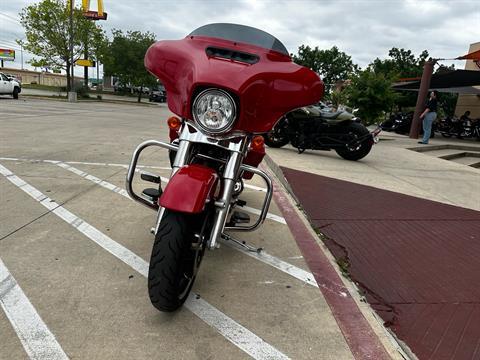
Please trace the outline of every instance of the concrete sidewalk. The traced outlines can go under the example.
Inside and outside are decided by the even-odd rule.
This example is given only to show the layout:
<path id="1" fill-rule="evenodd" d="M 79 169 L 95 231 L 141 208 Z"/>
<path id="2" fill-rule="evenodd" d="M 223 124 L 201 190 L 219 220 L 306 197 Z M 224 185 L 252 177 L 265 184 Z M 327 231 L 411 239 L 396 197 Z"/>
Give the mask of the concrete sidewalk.
<path id="1" fill-rule="evenodd" d="M 448 151 L 466 146 L 475 154 L 480 145 L 472 141 L 433 139 L 430 146 L 420 147 L 415 140 L 395 134 L 385 133 L 380 142 L 366 158 L 358 162 L 345 161 L 332 152 L 308 151 L 299 156 L 294 148 L 268 149 L 269 163 L 285 184 L 305 212 L 311 223 L 342 269 L 360 289 L 370 304 L 399 339 L 407 353 L 411 351 L 420 358 L 474 358 L 479 355 L 477 347 L 479 330 L 476 326 L 480 311 L 477 305 L 480 296 L 472 288 L 480 278 L 475 254 L 480 251 L 480 212 L 480 170 L 466 165 L 440 158 L 426 150 L 447 146 Z"/>
<path id="2" fill-rule="evenodd" d="M 383 132 L 380 135 L 380 141 L 365 158 L 357 162 L 346 161 L 342 159 L 334 152 L 306 150 L 302 155 L 297 154 L 297 150 L 290 146 L 278 149 L 268 148 L 267 153 L 273 161 L 282 166 L 289 168 L 383 189 L 471 209 L 480 210 L 480 170 L 458 163 L 431 156 L 426 152 L 419 152 L 411 150 L 421 147 L 416 141 L 405 136 Z M 430 145 L 423 146 L 423 150 L 440 145 L 452 144 L 473 147 L 480 149 L 480 142 L 467 140 L 447 139 L 438 136 L 430 141 Z"/>

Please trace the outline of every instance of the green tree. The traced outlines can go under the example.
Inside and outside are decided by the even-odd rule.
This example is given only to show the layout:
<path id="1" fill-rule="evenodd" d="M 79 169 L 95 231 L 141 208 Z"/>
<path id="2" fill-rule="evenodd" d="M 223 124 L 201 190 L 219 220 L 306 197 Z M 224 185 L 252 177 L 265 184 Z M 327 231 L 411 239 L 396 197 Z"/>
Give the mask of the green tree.
<path id="1" fill-rule="evenodd" d="M 367 124 L 375 123 L 384 112 L 390 110 L 396 98 L 396 95 L 391 86 L 391 79 L 380 73 L 375 73 L 370 67 L 365 70 L 360 72 L 351 78 L 351 84 L 344 90 L 348 97 L 348 102 L 350 106 L 359 109 L 358 114 Z"/>
<path id="2" fill-rule="evenodd" d="M 326 96 L 326 101 L 327 99 L 336 110 L 339 106 L 347 104 L 348 100 L 348 92 L 343 90 L 344 89 L 336 89 L 332 91 Z"/>
<path id="3" fill-rule="evenodd" d="M 100 66 L 100 63 L 104 63 L 105 59 L 108 55 L 108 50 L 109 42 L 106 34 L 103 29 L 96 27 L 90 36 L 89 43 L 89 59 L 95 60 L 97 69 L 97 75 L 99 74 L 98 70 Z M 100 91 L 100 87 L 97 83 L 97 91 Z"/>
<path id="4" fill-rule="evenodd" d="M 331 91 L 337 82 L 344 81 L 356 72 L 358 71 L 358 67 L 347 54 L 341 51 L 335 45 L 331 49 L 321 50 L 317 47 L 313 49 L 308 46 L 301 45 L 298 50 L 298 54 L 293 56 L 293 60 L 298 64 L 311 68 L 315 72 L 319 73 L 326 86 L 327 94 Z"/>
<path id="5" fill-rule="evenodd" d="M 417 58 L 411 50 L 399 49 L 395 47 L 389 50 L 388 58 L 383 60 L 376 58 L 369 66 L 375 73 L 383 75 L 391 80 L 392 84 L 402 78 L 413 78 L 420 77 L 423 72 L 423 67 L 425 62 L 429 56 L 428 51 L 424 50 Z M 406 107 L 410 107 L 415 106 L 417 97 L 416 93 L 408 91 L 398 92 L 394 105 L 400 109 Z"/>
<path id="6" fill-rule="evenodd" d="M 104 60 L 104 74 L 111 76 L 116 76 L 123 85 L 140 86 L 138 101 L 140 102 L 143 87 L 154 85 L 156 82 L 155 78 L 145 69 L 144 62 L 144 57 L 147 50 L 155 41 L 155 35 L 149 32 L 144 33 L 137 31 L 128 31 L 125 33 L 120 30 L 113 30 L 113 38 L 108 47 L 108 55 Z"/>
<path id="7" fill-rule="evenodd" d="M 21 24 L 25 27 L 25 39 L 23 43 L 25 50 L 30 52 L 36 56 L 31 62 L 34 66 L 50 67 L 54 70 L 62 70 L 66 71 L 68 88 L 70 91 L 70 77 L 71 61 L 69 43 L 70 45 L 70 34 L 69 11 L 66 0 L 43 0 L 42 1 L 23 8 L 19 15 Z M 97 27 L 93 22 L 86 19 L 80 9 L 74 9 L 73 14 L 73 55 L 74 61 L 78 60 L 82 55 L 84 51 L 84 45 L 82 40 L 89 37 L 93 33 Z"/>
<path id="8" fill-rule="evenodd" d="M 422 75 L 424 62 L 428 59 L 429 55 L 427 50 L 425 50 L 416 58 L 411 50 L 393 48 L 390 49 L 388 54 L 389 58 L 383 60 L 376 58 L 370 65 L 373 71 L 384 74 L 387 77 L 397 80 L 400 78 L 414 78 Z"/>

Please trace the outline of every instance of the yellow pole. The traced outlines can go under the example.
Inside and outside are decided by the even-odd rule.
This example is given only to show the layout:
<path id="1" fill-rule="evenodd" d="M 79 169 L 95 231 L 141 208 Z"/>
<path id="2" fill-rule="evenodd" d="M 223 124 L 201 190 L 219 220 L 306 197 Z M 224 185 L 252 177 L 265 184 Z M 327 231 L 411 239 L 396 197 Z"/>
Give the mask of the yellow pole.
<path id="1" fill-rule="evenodd" d="M 98 8 L 98 14 L 99 16 L 103 16 L 104 9 L 103 6 L 103 0 L 98 0 L 98 4 L 97 2 Z"/>
<path id="2" fill-rule="evenodd" d="M 87 12 L 90 8 L 90 0 L 82 0 L 82 8 L 84 12 Z"/>

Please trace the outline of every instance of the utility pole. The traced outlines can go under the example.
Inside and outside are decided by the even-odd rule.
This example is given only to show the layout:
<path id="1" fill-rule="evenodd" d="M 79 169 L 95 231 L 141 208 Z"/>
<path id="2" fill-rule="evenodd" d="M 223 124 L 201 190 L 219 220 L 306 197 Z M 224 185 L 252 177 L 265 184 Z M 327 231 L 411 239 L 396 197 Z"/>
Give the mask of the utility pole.
<path id="1" fill-rule="evenodd" d="M 24 70 L 23 54 L 23 43 L 20 44 L 21 48 L 21 69 Z"/>
<path id="2" fill-rule="evenodd" d="M 84 87 L 88 92 L 88 82 L 89 76 L 88 72 L 89 68 L 88 66 L 84 66 Z M 88 41 L 88 36 L 87 34 L 84 45 L 85 46 L 84 53 L 84 58 L 85 60 L 89 60 Z"/>
<path id="3" fill-rule="evenodd" d="M 409 137 L 413 139 L 417 139 L 420 131 L 420 127 L 421 123 L 420 119 L 420 115 L 424 110 L 431 79 L 432 77 L 434 66 L 437 61 L 436 59 L 431 59 L 425 62 L 422 76 L 418 94 L 416 106 L 410 130 Z"/>
<path id="4" fill-rule="evenodd" d="M 99 74 L 99 67 L 100 65 L 97 57 L 96 61 L 97 73 L 97 97 L 99 97 L 100 91 Z"/>
<path id="5" fill-rule="evenodd" d="M 74 0 L 69 0 L 70 8 L 70 16 L 69 20 L 70 26 L 69 47 L 71 67 L 70 86 L 70 90 L 68 93 L 68 101 L 71 102 L 76 102 L 77 100 L 77 95 L 75 91 L 74 90 L 74 58 L 73 47 L 74 49 L 73 40 L 73 30 L 74 32 L 73 25 L 74 4 Z"/>

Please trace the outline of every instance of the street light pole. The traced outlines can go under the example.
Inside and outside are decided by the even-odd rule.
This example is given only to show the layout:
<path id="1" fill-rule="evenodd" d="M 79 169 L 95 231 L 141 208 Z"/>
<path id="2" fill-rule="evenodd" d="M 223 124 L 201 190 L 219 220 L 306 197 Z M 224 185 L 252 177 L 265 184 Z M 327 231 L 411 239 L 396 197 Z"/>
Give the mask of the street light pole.
<path id="1" fill-rule="evenodd" d="M 74 90 L 74 60 L 73 47 L 74 49 L 73 42 L 73 24 L 74 4 L 74 0 L 69 0 L 70 8 L 69 29 L 70 27 L 69 42 L 69 46 L 70 58 L 71 68 L 70 73 L 71 71 L 70 82 L 70 89 L 68 93 L 68 101 L 71 102 L 76 102 L 77 100 L 77 95 L 75 91 Z"/>

